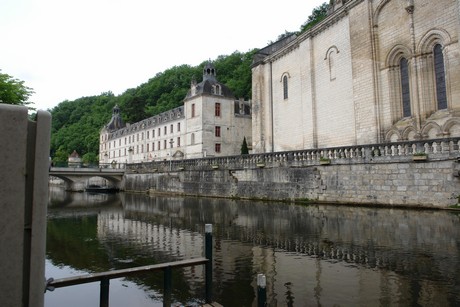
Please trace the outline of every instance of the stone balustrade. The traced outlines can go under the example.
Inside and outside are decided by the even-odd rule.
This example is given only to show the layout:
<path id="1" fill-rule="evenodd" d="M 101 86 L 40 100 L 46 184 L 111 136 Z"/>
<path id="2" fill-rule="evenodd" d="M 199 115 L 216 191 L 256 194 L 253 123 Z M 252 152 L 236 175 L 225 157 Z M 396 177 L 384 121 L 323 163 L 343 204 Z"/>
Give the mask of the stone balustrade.
<path id="1" fill-rule="evenodd" d="M 327 148 L 257 154 L 219 157 L 211 157 L 195 159 L 157 161 L 131 164 L 126 165 L 127 171 L 143 173 L 194 170 L 226 169 L 231 170 L 271 167 L 301 167 L 328 164 L 371 163 L 406 162 L 412 160 L 414 156 L 428 156 L 430 160 L 455 159 L 460 155 L 460 137 L 455 138 L 448 138 L 397 142 Z"/>

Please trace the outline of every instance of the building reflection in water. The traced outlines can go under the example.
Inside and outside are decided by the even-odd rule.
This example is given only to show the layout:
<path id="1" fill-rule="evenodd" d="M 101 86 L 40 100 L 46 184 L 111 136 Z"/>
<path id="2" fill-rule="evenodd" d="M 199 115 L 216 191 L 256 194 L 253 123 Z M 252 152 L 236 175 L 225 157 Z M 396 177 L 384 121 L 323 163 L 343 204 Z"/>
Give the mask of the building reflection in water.
<path id="1" fill-rule="evenodd" d="M 100 271 L 186 259 L 203 256 L 204 224 L 213 223 L 214 253 L 214 299 L 225 306 L 253 306 L 257 305 L 256 278 L 258 273 L 266 274 L 269 306 L 353 305 L 460 305 L 460 216 L 456 213 L 441 211 L 428 211 L 316 205 L 308 206 L 215 199 L 171 197 L 150 197 L 138 194 L 90 195 L 85 193 L 71 194 L 55 191 L 51 195 L 48 229 L 48 260 L 55 266 L 63 265 L 87 272 Z M 173 297 L 177 302 L 190 305 L 198 304 L 204 296 L 203 267 L 191 267 L 175 272 L 173 283 Z M 162 274 L 158 276 L 141 276 L 130 281 L 149 292 L 151 300 L 161 302 Z"/>

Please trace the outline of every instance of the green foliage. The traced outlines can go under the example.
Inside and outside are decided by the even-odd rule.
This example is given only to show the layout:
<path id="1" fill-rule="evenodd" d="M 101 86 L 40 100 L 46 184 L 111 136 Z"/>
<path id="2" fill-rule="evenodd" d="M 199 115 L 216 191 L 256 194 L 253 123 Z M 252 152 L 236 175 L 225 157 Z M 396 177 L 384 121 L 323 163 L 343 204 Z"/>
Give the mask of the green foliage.
<path id="1" fill-rule="evenodd" d="M 65 165 L 68 161 L 68 157 L 70 153 L 66 151 L 63 147 L 61 147 L 55 151 L 52 161 L 55 166 Z"/>
<path id="2" fill-rule="evenodd" d="M 97 163 L 98 161 L 98 155 L 96 153 L 92 152 L 88 152 L 82 156 L 82 162 L 86 164 L 90 164 Z"/>
<path id="3" fill-rule="evenodd" d="M 246 138 L 244 136 L 243 142 L 241 148 L 241 153 L 242 155 L 247 154 L 249 154 L 249 150 L 247 144 Z"/>
<path id="4" fill-rule="evenodd" d="M 306 22 L 301 26 L 301 30 L 300 31 L 301 33 L 311 28 L 323 20 L 327 17 L 327 13 L 329 8 L 329 4 L 325 2 L 321 5 L 313 9 L 312 13 L 308 18 Z"/>
<path id="5" fill-rule="evenodd" d="M 104 93 L 99 96 L 87 97 L 83 97 L 73 101 L 64 101 L 51 110 L 52 118 L 51 145 L 51 153 L 54 162 L 56 156 L 59 156 L 59 162 L 67 161 L 68 155 L 75 150 L 82 156 L 88 153 L 92 153 L 97 156 L 99 145 L 99 133 L 103 126 L 109 122 L 112 113 L 112 109 L 115 105 L 115 96 L 110 92 Z M 60 150 L 58 155 L 58 149 Z"/>
<path id="6" fill-rule="evenodd" d="M 32 103 L 28 101 L 29 97 L 35 92 L 32 89 L 24 85 L 24 81 L 16 79 L 9 75 L 0 72 L 0 103 L 27 106 Z M 34 110 L 34 108 L 28 106 L 29 110 Z"/>

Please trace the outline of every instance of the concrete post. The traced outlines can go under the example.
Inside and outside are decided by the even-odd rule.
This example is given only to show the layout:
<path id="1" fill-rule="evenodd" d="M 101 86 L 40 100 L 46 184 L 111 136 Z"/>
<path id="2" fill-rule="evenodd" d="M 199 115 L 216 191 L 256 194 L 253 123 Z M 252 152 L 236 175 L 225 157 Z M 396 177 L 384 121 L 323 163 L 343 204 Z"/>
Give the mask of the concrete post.
<path id="1" fill-rule="evenodd" d="M 0 104 L 0 213 L 0 273 L 0 295 L 3 306 L 44 306 L 45 270 L 46 228 L 46 214 L 48 198 L 48 179 L 51 117 L 48 112 L 37 111 L 37 122 L 30 121 L 28 117 L 28 111 L 26 107 Z"/>

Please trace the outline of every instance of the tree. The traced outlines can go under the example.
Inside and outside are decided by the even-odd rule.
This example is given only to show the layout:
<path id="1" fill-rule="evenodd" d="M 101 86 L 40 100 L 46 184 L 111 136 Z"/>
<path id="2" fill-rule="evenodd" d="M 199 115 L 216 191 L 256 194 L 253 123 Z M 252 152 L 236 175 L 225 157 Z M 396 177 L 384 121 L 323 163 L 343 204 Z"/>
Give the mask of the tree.
<path id="1" fill-rule="evenodd" d="M 243 142 L 241 148 L 241 153 L 242 155 L 247 154 L 249 153 L 249 149 L 248 148 L 246 139 L 244 136 Z"/>
<path id="2" fill-rule="evenodd" d="M 29 97 L 35 92 L 32 89 L 24 85 L 24 81 L 18 80 L 7 74 L 2 73 L 0 72 L 0 103 L 26 106 L 32 103 L 28 101 Z M 35 110 L 31 107 L 28 107 L 29 110 Z"/>
<path id="3" fill-rule="evenodd" d="M 326 2 L 321 5 L 313 9 L 312 13 L 308 18 L 306 22 L 301 26 L 301 33 L 311 28 L 315 25 L 320 22 L 327 17 L 329 6 Z"/>

